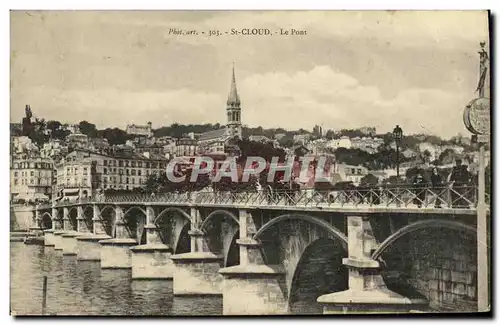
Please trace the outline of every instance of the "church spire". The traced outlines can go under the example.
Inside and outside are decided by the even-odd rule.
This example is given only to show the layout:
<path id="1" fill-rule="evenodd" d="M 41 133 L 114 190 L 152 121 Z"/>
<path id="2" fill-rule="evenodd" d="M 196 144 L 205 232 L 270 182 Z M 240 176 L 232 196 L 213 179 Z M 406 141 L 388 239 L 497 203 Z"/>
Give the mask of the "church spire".
<path id="1" fill-rule="evenodd" d="M 232 78 L 231 82 L 230 91 L 228 98 L 227 103 L 228 106 L 239 107 L 240 105 L 240 99 L 237 92 L 235 76 L 234 67 L 234 61 L 233 63 L 232 74 Z"/>

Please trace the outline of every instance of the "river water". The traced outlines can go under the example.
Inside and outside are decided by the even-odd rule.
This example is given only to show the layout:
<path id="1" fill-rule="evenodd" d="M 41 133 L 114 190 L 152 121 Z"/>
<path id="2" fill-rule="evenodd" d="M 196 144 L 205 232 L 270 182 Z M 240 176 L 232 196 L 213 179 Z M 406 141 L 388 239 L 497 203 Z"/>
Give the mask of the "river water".
<path id="1" fill-rule="evenodd" d="M 222 297 L 173 297 L 172 288 L 173 281 L 157 280 L 131 280 L 131 270 L 101 270 L 99 262 L 88 262 L 76 261 L 76 256 L 62 256 L 62 251 L 55 251 L 52 247 L 48 247 L 12 242 L 11 246 L 10 275 L 11 293 L 10 310 L 13 315 L 42 315 L 42 299 L 43 275 L 48 276 L 47 306 L 44 314 L 69 315 L 173 315 L 181 316 L 208 315 L 222 315 Z"/>

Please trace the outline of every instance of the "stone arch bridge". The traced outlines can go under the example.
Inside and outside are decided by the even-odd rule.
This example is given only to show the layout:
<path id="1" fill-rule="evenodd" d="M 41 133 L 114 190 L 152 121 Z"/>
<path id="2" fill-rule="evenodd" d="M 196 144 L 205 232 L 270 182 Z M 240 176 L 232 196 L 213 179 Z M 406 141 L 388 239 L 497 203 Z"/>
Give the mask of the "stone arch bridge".
<path id="1" fill-rule="evenodd" d="M 275 193 L 273 197 L 266 193 L 176 193 L 103 196 L 49 205 L 38 205 L 34 211 L 34 219 L 45 231 L 46 244 L 63 250 L 63 254 L 75 254 L 79 260 L 91 259 L 100 260 L 102 268 L 132 268 L 132 278 L 173 278 L 174 295 L 222 295 L 224 314 L 280 314 L 292 312 L 298 307 L 309 306 L 310 312 L 343 312 L 351 310 L 404 311 L 423 308 L 464 310 L 475 310 L 477 303 L 476 223 L 476 188 L 456 193 L 427 192 L 423 196 L 410 189 L 394 191 L 366 191 Z"/>

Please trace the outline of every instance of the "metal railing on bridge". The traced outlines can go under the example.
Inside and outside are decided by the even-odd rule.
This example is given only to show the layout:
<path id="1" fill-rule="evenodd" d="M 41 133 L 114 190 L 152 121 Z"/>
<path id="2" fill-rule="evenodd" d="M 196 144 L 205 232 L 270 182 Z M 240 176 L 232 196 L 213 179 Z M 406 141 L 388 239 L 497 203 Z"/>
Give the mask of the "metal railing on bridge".
<path id="1" fill-rule="evenodd" d="M 219 191 L 215 192 L 211 191 L 172 193 L 138 194 L 106 195 L 97 196 L 91 199 L 79 200 L 80 204 L 88 202 L 105 203 L 131 203 L 180 204 L 217 205 L 237 205 L 319 207 L 388 207 L 411 208 L 452 208 L 475 209 L 477 202 L 477 186 L 449 186 L 429 188 L 401 186 L 383 186 L 385 187 L 362 188 L 338 190 L 274 190 L 254 192 Z M 489 205 L 489 194 L 485 201 Z"/>
<path id="2" fill-rule="evenodd" d="M 83 204 L 95 202 L 95 198 L 89 197 L 83 197 L 85 198 L 72 199 L 74 200 L 68 199 L 63 199 L 58 201 L 53 204 L 53 207 L 59 207 L 70 206 L 78 204 Z"/>
<path id="3" fill-rule="evenodd" d="M 451 188 L 447 187 L 437 188 L 427 188 L 382 187 L 375 188 L 340 190 L 304 190 L 300 191 L 282 190 L 253 193 L 223 192 L 209 193 L 204 192 L 198 193 L 195 202 L 199 204 L 225 204 L 283 206 L 294 206 L 313 207 L 317 206 L 328 207 L 385 207 L 426 208 L 475 208 L 477 204 L 477 188 L 471 187 Z"/>

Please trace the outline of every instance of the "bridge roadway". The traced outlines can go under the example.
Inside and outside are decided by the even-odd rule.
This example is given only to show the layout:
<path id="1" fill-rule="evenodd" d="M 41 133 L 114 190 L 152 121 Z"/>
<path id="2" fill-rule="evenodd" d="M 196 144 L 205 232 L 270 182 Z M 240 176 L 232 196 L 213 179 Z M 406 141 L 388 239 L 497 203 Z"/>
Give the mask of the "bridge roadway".
<path id="1" fill-rule="evenodd" d="M 36 227 L 45 229 L 45 244 L 62 250 L 65 255 L 77 255 L 77 260 L 100 260 L 102 268 L 132 268 L 132 278 L 153 278 L 174 279 L 173 295 L 223 295 L 223 314 L 282 314 L 290 312 L 298 301 L 309 301 L 325 313 L 368 311 L 405 312 L 426 307 L 439 308 L 451 305 L 458 310 L 474 310 L 477 306 L 476 216 L 477 212 L 476 188 L 464 187 L 459 189 L 422 189 L 402 188 L 336 191 L 218 192 L 106 195 L 49 205 L 39 205 L 33 210 Z"/>

